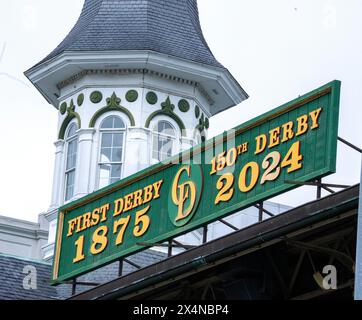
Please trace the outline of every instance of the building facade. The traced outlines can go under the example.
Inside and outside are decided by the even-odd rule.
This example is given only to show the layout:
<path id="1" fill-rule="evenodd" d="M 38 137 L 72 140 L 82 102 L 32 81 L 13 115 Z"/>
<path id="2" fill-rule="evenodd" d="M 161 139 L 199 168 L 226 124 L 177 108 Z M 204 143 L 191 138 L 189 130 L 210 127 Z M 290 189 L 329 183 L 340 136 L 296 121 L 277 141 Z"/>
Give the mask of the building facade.
<path id="1" fill-rule="evenodd" d="M 8 217 L 0 216 L 0 254 L 8 254 L 25 258 L 32 259 L 42 260 L 42 248 L 48 243 L 48 233 L 49 225 L 43 214 L 39 215 L 38 223 L 35 223 Z"/>

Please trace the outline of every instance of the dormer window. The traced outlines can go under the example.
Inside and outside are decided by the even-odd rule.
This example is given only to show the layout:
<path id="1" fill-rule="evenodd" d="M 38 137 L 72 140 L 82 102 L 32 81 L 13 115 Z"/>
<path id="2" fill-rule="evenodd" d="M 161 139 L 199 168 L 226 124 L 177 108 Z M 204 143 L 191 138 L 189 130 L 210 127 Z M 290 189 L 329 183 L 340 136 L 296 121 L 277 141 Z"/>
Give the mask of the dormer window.
<path id="1" fill-rule="evenodd" d="M 66 136 L 66 159 L 65 182 L 65 201 L 69 201 L 74 197 L 76 166 L 78 144 L 78 140 L 77 133 L 78 127 L 75 123 L 71 123 L 68 129 Z"/>

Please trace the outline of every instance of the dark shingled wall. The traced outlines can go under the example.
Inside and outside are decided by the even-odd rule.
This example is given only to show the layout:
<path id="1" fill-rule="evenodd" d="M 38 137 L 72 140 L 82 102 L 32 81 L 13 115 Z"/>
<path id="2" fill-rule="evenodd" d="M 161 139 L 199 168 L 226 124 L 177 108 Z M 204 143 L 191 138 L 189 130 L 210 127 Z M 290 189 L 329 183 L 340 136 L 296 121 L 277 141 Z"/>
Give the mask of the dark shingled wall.
<path id="1" fill-rule="evenodd" d="M 86 0 L 79 20 L 69 34 L 59 46 L 48 56 L 41 63 L 49 60 L 66 51 L 74 52 L 89 51 L 136 50 L 148 50 L 174 56 L 195 62 L 224 68 L 213 56 L 203 36 L 200 24 L 197 4 L 197 0 Z"/>

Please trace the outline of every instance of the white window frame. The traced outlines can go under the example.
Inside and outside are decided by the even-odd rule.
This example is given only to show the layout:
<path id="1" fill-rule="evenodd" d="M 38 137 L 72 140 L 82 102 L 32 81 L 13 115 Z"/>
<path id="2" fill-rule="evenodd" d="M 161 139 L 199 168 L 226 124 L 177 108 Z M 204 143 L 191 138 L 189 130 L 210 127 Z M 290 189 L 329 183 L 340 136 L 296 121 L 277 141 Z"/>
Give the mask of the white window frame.
<path id="1" fill-rule="evenodd" d="M 66 145 L 65 149 L 64 174 L 63 195 L 63 199 L 64 203 L 68 203 L 72 201 L 73 200 L 75 195 L 76 179 L 76 175 L 78 160 L 79 147 L 78 142 L 78 130 L 79 130 L 78 126 L 76 122 L 70 122 L 68 125 L 65 136 L 65 145 Z M 76 153 L 75 165 L 71 169 L 67 169 L 68 155 L 69 147 L 70 143 L 76 141 L 77 150 Z M 71 197 L 67 198 L 67 186 L 68 176 L 70 172 L 74 171 L 74 176 L 73 193 Z M 69 132 L 74 125 L 76 128 L 76 133 L 68 138 Z"/>
<path id="2" fill-rule="evenodd" d="M 120 114 L 115 114 L 107 114 L 99 120 L 98 133 L 98 148 L 96 166 L 97 164 L 96 177 L 96 181 L 95 185 L 97 190 L 101 189 L 100 188 L 100 169 L 101 165 L 108 164 L 112 165 L 119 164 L 121 165 L 120 179 L 122 179 L 124 175 L 126 142 L 126 139 L 128 127 L 128 121 Z M 122 151 L 121 162 L 109 162 L 107 163 L 101 162 L 102 140 L 103 133 L 123 133 L 123 146 Z M 125 126 L 123 129 L 105 129 L 101 128 L 104 121 L 110 117 L 117 117 L 121 119 Z M 109 183 L 107 186 L 111 184 Z"/>
<path id="3" fill-rule="evenodd" d="M 154 147 L 155 139 L 159 139 L 159 137 L 170 138 L 173 142 L 172 146 L 171 157 L 177 153 L 180 149 L 180 137 L 179 130 L 177 130 L 178 126 L 176 125 L 175 124 L 173 119 L 166 117 L 158 117 L 154 119 L 153 120 L 150 125 L 151 133 L 150 156 L 151 160 L 151 164 L 154 164 L 159 163 L 166 160 L 166 159 L 161 160 L 157 159 L 159 158 L 159 154 L 158 153 L 158 158 L 154 158 Z M 154 129 L 158 126 L 160 122 L 166 122 L 171 126 L 174 131 L 175 135 L 171 135 L 163 133 L 158 132 L 158 131 Z"/>

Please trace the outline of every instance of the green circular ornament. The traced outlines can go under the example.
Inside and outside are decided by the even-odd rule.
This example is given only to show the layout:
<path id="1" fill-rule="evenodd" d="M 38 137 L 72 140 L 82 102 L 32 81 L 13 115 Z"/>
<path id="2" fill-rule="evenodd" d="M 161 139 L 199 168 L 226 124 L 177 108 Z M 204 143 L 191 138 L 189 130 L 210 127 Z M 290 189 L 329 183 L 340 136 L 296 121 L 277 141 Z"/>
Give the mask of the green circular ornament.
<path id="1" fill-rule="evenodd" d="M 84 101 L 84 94 L 83 93 L 79 95 L 77 99 L 77 102 L 78 106 L 82 106 L 82 105 Z"/>
<path id="2" fill-rule="evenodd" d="M 103 97 L 102 93 L 99 91 L 95 91 L 91 93 L 90 98 L 90 99 L 92 103 L 100 103 L 102 101 Z"/>
<path id="3" fill-rule="evenodd" d="M 205 120 L 205 125 L 206 129 L 209 129 L 210 125 L 209 119 L 207 117 Z"/>
<path id="4" fill-rule="evenodd" d="M 138 98 L 138 92 L 135 90 L 129 90 L 126 94 L 126 99 L 127 101 L 133 103 L 131 102 L 135 102 Z"/>
<path id="5" fill-rule="evenodd" d="M 148 92 L 146 96 L 146 99 L 149 104 L 153 105 L 157 103 L 158 102 L 158 98 L 156 93 L 154 92 Z"/>
<path id="6" fill-rule="evenodd" d="M 200 115 L 200 109 L 197 105 L 195 108 L 195 117 L 198 119 Z"/>
<path id="7" fill-rule="evenodd" d="M 179 101 L 178 106 L 181 112 L 185 112 L 185 113 L 189 111 L 190 107 L 190 105 L 188 101 L 184 99 L 183 99 Z"/>
<path id="8" fill-rule="evenodd" d="M 59 110 L 62 116 L 63 115 L 66 113 L 67 108 L 67 104 L 68 103 L 64 102 L 60 105 Z"/>

